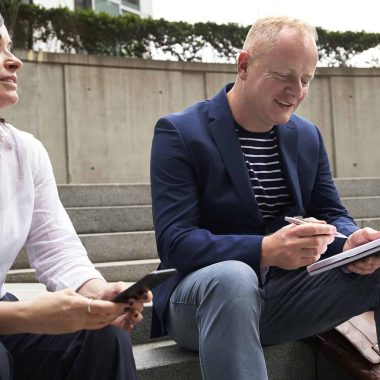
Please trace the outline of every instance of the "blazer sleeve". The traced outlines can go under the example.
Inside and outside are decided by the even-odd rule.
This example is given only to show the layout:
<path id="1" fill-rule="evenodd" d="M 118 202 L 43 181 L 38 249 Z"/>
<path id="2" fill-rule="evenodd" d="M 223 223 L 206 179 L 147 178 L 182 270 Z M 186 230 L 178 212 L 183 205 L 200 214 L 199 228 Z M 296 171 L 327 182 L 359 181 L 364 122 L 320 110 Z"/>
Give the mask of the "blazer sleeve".
<path id="1" fill-rule="evenodd" d="M 200 193 L 199 180 L 196 174 L 197 168 L 201 163 L 201 159 L 194 157 L 190 147 L 193 142 L 186 141 L 173 121 L 167 118 L 162 118 L 156 123 L 151 154 L 151 180 L 153 215 L 158 251 L 163 267 L 174 267 L 183 273 L 189 273 L 197 269 L 219 262 L 230 260 L 238 260 L 246 263 L 254 269 L 260 279 L 260 258 L 262 235 L 248 235 L 226 234 L 217 235 L 199 226 L 200 210 Z"/>

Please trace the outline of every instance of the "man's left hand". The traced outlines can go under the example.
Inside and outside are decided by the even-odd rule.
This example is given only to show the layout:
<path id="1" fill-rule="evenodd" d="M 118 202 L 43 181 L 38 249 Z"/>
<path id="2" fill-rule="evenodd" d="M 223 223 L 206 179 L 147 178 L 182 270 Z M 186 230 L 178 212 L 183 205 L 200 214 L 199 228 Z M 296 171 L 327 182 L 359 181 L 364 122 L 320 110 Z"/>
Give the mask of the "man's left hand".
<path id="1" fill-rule="evenodd" d="M 380 256 L 374 255 L 367 257 L 348 264 L 344 267 L 347 271 L 363 275 L 371 274 L 380 268 Z M 357 231 L 350 235 L 345 244 L 342 251 L 345 251 L 369 242 L 380 238 L 380 232 L 368 227 L 366 227 Z"/>

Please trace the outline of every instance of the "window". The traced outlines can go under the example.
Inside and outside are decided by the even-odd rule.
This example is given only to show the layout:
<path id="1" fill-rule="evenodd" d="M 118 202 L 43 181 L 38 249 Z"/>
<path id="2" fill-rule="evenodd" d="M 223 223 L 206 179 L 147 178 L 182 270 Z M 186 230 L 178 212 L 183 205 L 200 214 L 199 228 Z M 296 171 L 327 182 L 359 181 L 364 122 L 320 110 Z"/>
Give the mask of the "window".
<path id="1" fill-rule="evenodd" d="M 81 8 L 84 9 L 90 9 L 92 8 L 92 4 L 91 0 L 75 0 L 75 9 Z"/>
<path id="2" fill-rule="evenodd" d="M 121 0 L 121 4 L 125 6 L 133 8 L 137 10 L 140 10 L 140 0 Z"/>

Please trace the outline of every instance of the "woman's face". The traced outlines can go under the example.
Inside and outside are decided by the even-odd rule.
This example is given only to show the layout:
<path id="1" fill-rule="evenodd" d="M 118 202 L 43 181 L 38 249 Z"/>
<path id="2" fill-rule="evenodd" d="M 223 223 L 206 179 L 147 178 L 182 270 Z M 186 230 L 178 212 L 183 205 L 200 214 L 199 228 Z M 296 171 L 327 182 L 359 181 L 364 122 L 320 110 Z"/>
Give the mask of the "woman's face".
<path id="1" fill-rule="evenodd" d="M 11 46 L 11 41 L 7 30 L 4 24 L 0 28 L 0 108 L 3 108 L 13 104 L 17 103 L 18 99 L 17 90 L 17 78 L 16 71 L 22 67 L 22 62 L 12 54 L 10 50 Z"/>

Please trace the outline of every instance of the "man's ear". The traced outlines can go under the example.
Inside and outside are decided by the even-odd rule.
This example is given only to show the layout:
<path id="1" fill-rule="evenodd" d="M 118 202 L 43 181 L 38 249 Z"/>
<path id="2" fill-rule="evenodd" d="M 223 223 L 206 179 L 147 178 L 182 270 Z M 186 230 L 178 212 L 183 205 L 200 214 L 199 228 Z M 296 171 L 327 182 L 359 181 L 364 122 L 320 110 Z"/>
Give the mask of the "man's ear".
<path id="1" fill-rule="evenodd" d="M 238 75 L 241 79 L 245 80 L 247 76 L 247 72 L 251 57 L 249 53 L 248 52 L 243 50 L 239 54 L 237 63 Z"/>

